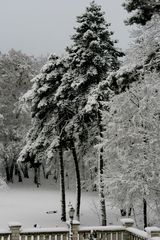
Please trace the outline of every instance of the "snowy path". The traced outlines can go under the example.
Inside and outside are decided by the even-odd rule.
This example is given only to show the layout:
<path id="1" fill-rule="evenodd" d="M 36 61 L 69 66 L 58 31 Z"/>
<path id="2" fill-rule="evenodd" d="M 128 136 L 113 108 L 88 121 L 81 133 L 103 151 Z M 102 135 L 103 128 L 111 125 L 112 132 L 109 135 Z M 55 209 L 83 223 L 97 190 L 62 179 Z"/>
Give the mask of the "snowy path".
<path id="1" fill-rule="evenodd" d="M 37 188 L 34 185 L 30 186 L 25 186 L 21 184 L 19 186 L 12 185 L 8 190 L 4 191 L 0 191 L 0 228 L 6 228 L 9 222 L 16 221 L 20 222 L 25 227 L 33 227 L 34 224 L 38 224 L 38 226 L 45 227 L 50 227 L 63 226 L 66 224 L 62 224 L 60 220 L 60 192 L 57 190 L 52 190 L 51 186 L 47 187 L 43 187 Z M 86 225 L 99 225 L 99 221 L 97 211 L 98 204 L 98 200 L 97 193 L 83 193 L 82 196 L 81 224 Z M 108 223 L 117 224 L 117 215 L 115 210 L 111 209 L 108 213 L 109 219 Z M 75 193 L 70 191 L 71 192 L 67 192 L 67 206 L 70 200 L 75 205 Z M 57 213 L 49 214 L 45 213 L 48 211 L 57 211 Z"/>

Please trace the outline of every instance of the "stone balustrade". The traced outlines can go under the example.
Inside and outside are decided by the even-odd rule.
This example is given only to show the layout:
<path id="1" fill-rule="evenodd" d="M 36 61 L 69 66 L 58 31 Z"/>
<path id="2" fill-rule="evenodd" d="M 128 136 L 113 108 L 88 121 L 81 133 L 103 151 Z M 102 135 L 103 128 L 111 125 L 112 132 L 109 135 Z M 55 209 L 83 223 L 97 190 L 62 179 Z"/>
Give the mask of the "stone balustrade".
<path id="1" fill-rule="evenodd" d="M 68 221 L 68 227 L 58 228 L 59 227 L 53 228 L 34 228 L 24 229 L 20 223 L 15 222 L 9 223 L 9 230 L 0 230 L 0 240 L 145 240 L 156 239 L 160 237 L 160 228 L 155 227 L 151 227 L 147 228 L 143 231 L 133 227 L 134 223 L 133 219 L 121 219 L 122 226 L 88 226 L 90 227 L 80 226 L 79 221 L 73 221 L 71 228 L 70 228 L 70 224 Z M 72 236 L 69 235 L 69 229 L 73 229 L 72 230 Z"/>

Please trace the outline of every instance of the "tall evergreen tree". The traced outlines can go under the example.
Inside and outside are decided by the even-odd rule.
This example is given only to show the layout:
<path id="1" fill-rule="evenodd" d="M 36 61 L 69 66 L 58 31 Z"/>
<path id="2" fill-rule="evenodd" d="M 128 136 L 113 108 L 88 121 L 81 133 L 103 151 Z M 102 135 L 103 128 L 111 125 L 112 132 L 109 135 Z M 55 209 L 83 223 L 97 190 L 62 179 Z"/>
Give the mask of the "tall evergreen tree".
<path id="1" fill-rule="evenodd" d="M 55 94 L 58 88 L 61 83 L 62 76 L 66 70 L 66 65 L 64 59 L 61 59 L 56 56 L 51 55 L 47 64 L 43 66 L 43 67 L 39 75 L 36 76 L 33 80 L 33 84 L 32 88 L 24 97 L 30 101 L 31 105 L 32 123 L 32 127 L 29 132 L 27 138 L 26 144 L 22 151 L 20 155 L 19 161 L 24 162 L 29 161 L 36 170 L 35 180 L 36 182 L 38 178 L 37 173 L 38 173 L 38 169 L 42 163 L 47 164 L 48 161 L 54 163 L 54 159 L 58 156 L 59 160 L 60 170 L 61 200 L 62 213 L 61 217 L 62 221 L 66 221 L 66 214 L 65 191 L 64 168 L 63 151 L 65 142 L 62 129 L 64 125 L 63 126 L 64 117 L 63 117 L 65 109 L 63 108 L 60 109 L 55 100 Z"/>
<path id="2" fill-rule="evenodd" d="M 108 30 L 110 24 L 106 23 L 104 16 L 104 12 L 101 11 L 101 7 L 95 4 L 94 0 L 90 5 L 90 6 L 86 8 L 86 12 L 77 18 L 77 22 L 79 26 L 75 28 L 76 33 L 72 36 L 73 44 L 72 46 L 67 48 L 67 52 L 69 53 L 69 60 L 72 71 L 73 69 L 78 75 L 80 74 L 85 75 L 85 79 L 82 80 L 82 85 L 96 82 L 101 81 L 107 71 L 116 70 L 119 66 L 119 62 L 118 57 L 123 56 L 122 52 L 118 51 L 113 45 L 118 41 L 113 41 L 111 37 L 114 33 Z M 81 84 L 81 82 L 78 83 Z"/>
<path id="3" fill-rule="evenodd" d="M 98 103 L 92 105 L 91 109 L 88 112 L 87 106 L 91 98 L 99 83 L 105 79 L 109 71 L 112 71 L 118 69 L 120 64 L 118 57 L 124 56 L 122 52 L 117 50 L 114 46 L 115 41 L 111 39 L 112 32 L 110 32 L 108 28 L 111 24 L 107 24 L 104 18 L 104 14 L 99 6 L 93 1 L 86 9 L 85 13 L 78 17 L 77 16 L 78 27 L 75 28 L 75 33 L 72 38 L 73 42 L 72 46 L 67 48 L 68 56 L 68 60 L 70 68 L 64 77 L 58 93 L 59 98 L 66 95 L 69 100 L 74 104 L 76 111 L 76 116 L 72 120 L 73 131 L 75 135 L 80 137 L 84 136 L 84 124 L 89 128 L 87 129 L 92 129 L 93 125 L 96 130 L 94 134 L 101 138 L 103 137 L 102 117 L 101 116 L 102 112 L 101 93 L 97 93 L 95 99 Z M 104 166 L 103 151 L 102 147 L 99 154 L 100 198 L 101 207 L 102 225 L 106 225 L 106 215 L 105 202 L 103 188 L 104 188 L 103 181 L 103 170 Z M 86 141 L 86 135 L 83 140 Z"/>

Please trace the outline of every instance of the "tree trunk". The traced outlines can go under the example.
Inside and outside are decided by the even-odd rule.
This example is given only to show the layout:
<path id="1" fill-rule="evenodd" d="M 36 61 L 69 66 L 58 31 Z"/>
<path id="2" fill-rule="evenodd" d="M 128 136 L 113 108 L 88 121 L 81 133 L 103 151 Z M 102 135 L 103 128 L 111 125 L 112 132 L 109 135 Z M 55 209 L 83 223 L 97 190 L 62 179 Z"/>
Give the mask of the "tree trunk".
<path id="1" fill-rule="evenodd" d="M 34 183 L 37 184 L 37 167 L 34 167 Z"/>
<path id="2" fill-rule="evenodd" d="M 144 197 L 143 199 L 143 211 L 144 225 L 144 230 L 147 226 L 147 203 Z"/>
<path id="3" fill-rule="evenodd" d="M 40 185 L 40 167 L 41 163 L 38 162 L 34 164 L 34 182 L 37 186 L 37 189 Z"/>
<path id="4" fill-rule="evenodd" d="M 101 220 L 101 225 L 104 226 L 108 225 L 107 224 L 106 215 L 106 206 L 104 192 L 104 181 L 103 177 L 104 169 L 103 150 L 103 147 L 100 148 L 99 159 L 99 187 L 100 203 Z M 101 106 L 99 106 L 98 115 L 98 121 L 99 135 L 102 139 L 103 137 L 103 130 L 102 119 L 101 112 L 100 110 Z"/>
<path id="5" fill-rule="evenodd" d="M 106 206 L 104 192 L 104 188 L 103 173 L 103 166 L 104 168 L 103 161 L 103 148 L 101 148 L 100 151 L 100 160 L 99 175 L 100 173 L 99 180 L 99 189 L 100 199 L 100 203 L 101 219 L 101 224 L 102 226 L 106 226 L 107 225 L 106 214 Z"/>
<path id="6" fill-rule="evenodd" d="M 18 167 L 16 163 L 15 166 L 15 173 L 14 173 L 17 177 L 18 173 Z"/>
<path id="7" fill-rule="evenodd" d="M 42 170 L 44 178 L 47 179 L 47 176 L 44 165 L 42 162 Z"/>
<path id="8" fill-rule="evenodd" d="M 145 198 L 143 198 L 143 212 L 144 226 L 144 230 L 146 226 L 147 228 L 147 203 Z M 148 158 L 148 153 L 147 149 L 149 148 L 149 146 L 148 138 L 145 132 L 143 139 L 144 145 L 145 145 L 144 152 L 144 159 L 147 160 Z M 142 121 L 142 126 L 145 130 L 146 128 L 145 126 Z M 145 175 L 144 174 L 143 179 L 145 179 Z M 144 195 L 145 197 L 145 192 Z"/>
<path id="9" fill-rule="evenodd" d="M 6 177 L 7 182 L 10 182 L 10 174 L 8 162 L 6 158 L 4 158 L 4 163 L 5 167 Z"/>
<path id="10" fill-rule="evenodd" d="M 39 167 L 42 165 L 39 165 L 37 169 L 37 187 L 41 186 L 40 185 L 40 172 L 41 168 Z"/>
<path id="11" fill-rule="evenodd" d="M 60 166 L 60 178 L 61 194 L 61 208 L 62 210 L 61 215 L 61 219 L 64 223 L 66 220 L 66 208 L 65 193 L 65 184 L 64 169 L 63 155 L 63 151 L 61 146 L 59 146 L 59 150 Z"/>
<path id="12" fill-rule="evenodd" d="M 7 166 L 5 167 L 6 175 L 7 182 L 10 182 L 10 180 L 9 167 Z"/>
<path id="13" fill-rule="evenodd" d="M 78 221 L 80 221 L 80 213 L 81 197 L 81 182 L 80 173 L 78 161 L 76 150 L 73 139 L 71 141 L 71 148 L 74 161 L 76 174 L 76 184 L 77 196 L 76 211 L 76 216 Z"/>
<path id="14" fill-rule="evenodd" d="M 128 217 L 131 217 L 132 209 L 132 207 L 128 208 Z"/>
<path id="15" fill-rule="evenodd" d="M 28 170 L 28 166 L 27 163 L 24 163 L 23 173 L 25 178 L 29 178 Z"/>
<path id="16" fill-rule="evenodd" d="M 14 183 L 13 182 L 13 179 L 14 167 L 15 164 L 13 160 L 10 168 L 10 172 L 9 170 L 10 174 L 10 182 Z"/>
<path id="17" fill-rule="evenodd" d="M 22 179 L 21 172 L 18 165 L 16 163 L 17 167 L 17 172 L 18 178 L 18 182 L 22 182 L 23 180 Z"/>

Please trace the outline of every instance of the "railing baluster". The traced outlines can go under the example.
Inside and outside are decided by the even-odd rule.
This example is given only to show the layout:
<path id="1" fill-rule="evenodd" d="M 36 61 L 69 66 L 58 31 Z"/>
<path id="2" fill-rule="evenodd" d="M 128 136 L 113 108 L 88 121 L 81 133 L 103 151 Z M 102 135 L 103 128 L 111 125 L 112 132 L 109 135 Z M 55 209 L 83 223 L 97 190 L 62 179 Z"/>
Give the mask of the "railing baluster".
<path id="1" fill-rule="evenodd" d="M 62 240 L 67 240 L 67 235 L 65 234 L 61 235 L 63 236 Z"/>
<path id="2" fill-rule="evenodd" d="M 42 234 L 39 235 L 39 240 L 43 240 L 44 239 L 44 235 Z"/>
<path id="3" fill-rule="evenodd" d="M 51 236 L 51 240 L 55 240 L 55 234 L 52 233 Z"/>
<path id="4" fill-rule="evenodd" d="M 4 240 L 8 240 L 8 235 L 4 235 Z"/>
<path id="5" fill-rule="evenodd" d="M 36 234 L 33 235 L 33 240 L 38 240 L 38 235 Z"/>
<path id="6" fill-rule="evenodd" d="M 58 233 L 57 236 L 57 240 L 61 240 L 61 234 Z"/>
<path id="7" fill-rule="evenodd" d="M 28 236 L 27 234 L 27 240 L 32 240 L 30 233 Z"/>
<path id="8" fill-rule="evenodd" d="M 124 235 L 122 231 L 121 234 L 121 240 L 124 240 Z"/>
<path id="9" fill-rule="evenodd" d="M 106 239 L 106 234 L 107 233 L 103 232 L 101 234 L 101 239 L 104 240 Z"/>
<path id="10" fill-rule="evenodd" d="M 84 238 L 83 237 L 83 233 L 80 232 L 79 235 L 79 240 L 83 240 Z"/>
<path id="11" fill-rule="evenodd" d="M 113 232 L 112 235 L 112 240 L 116 240 L 116 232 Z"/>
<path id="12" fill-rule="evenodd" d="M 25 235 L 21 235 L 21 240 L 25 240 L 26 238 L 26 236 Z"/>
<path id="13" fill-rule="evenodd" d="M 97 232 L 97 239 L 100 240 L 101 240 L 101 232 Z"/>
<path id="14" fill-rule="evenodd" d="M 49 234 L 45 234 L 45 235 L 44 239 L 47 240 L 49 240 Z"/>

